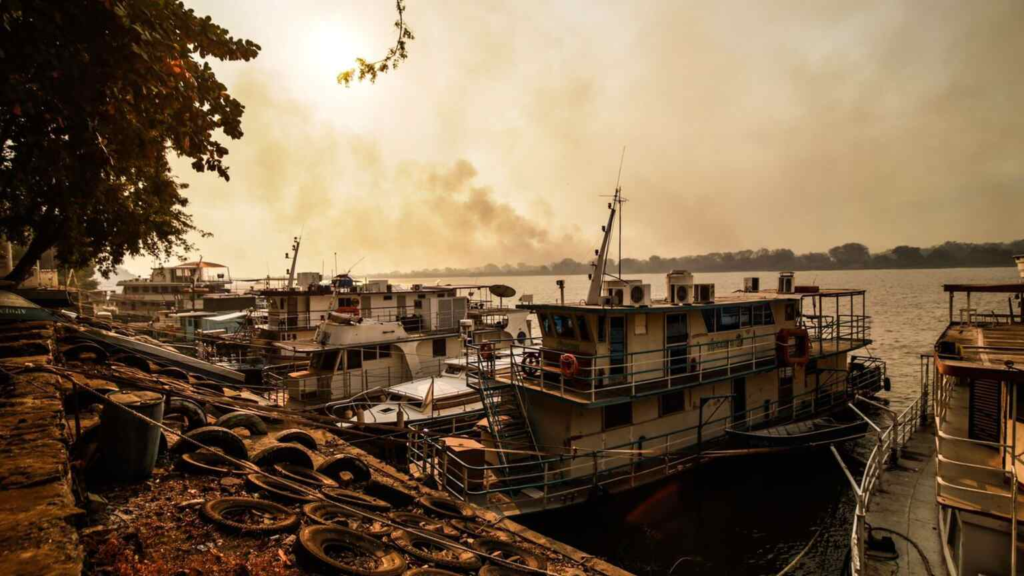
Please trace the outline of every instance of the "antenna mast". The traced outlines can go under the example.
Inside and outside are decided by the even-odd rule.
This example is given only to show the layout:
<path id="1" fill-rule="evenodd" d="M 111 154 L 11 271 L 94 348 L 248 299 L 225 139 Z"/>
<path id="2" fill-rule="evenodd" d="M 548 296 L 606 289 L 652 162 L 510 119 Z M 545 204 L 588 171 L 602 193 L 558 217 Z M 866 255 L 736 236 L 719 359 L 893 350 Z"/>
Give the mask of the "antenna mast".
<path id="1" fill-rule="evenodd" d="M 621 186 L 617 183 L 612 200 L 608 205 L 609 211 L 609 219 L 607 225 L 602 228 L 603 236 L 600 248 L 596 252 L 597 259 L 594 264 L 594 270 L 590 278 L 591 282 L 586 301 L 587 305 L 599 305 L 602 283 L 604 278 L 610 241 L 616 214 L 624 200 L 621 195 Z M 619 265 L 621 270 L 621 218 L 620 221 L 620 260 Z M 622 162 L 620 159 L 620 168 L 619 173 L 621 177 Z M 625 147 L 622 152 L 624 157 Z"/>
<path id="2" fill-rule="evenodd" d="M 621 177 L 621 173 L 624 161 L 624 156 L 626 147 L 624 145 L 620 158 L 620 165 L 617 178 L 616 189 L 616 199 L 618 203 L 618 208 L 620 212 L 619 219 L 618 250 L 618 278 L 622 278 L 622 210 L 621 185 L 620 187 Z"/>
<path id="3" fill-rule="evenodd" d="M 292 259 L 288 280 L 287 289 L 292 289 L 296 270 L 297 260 L 301 242 L 301 231 L 300 236 L 294 238 L 292 249 L 293 250 Z"/>

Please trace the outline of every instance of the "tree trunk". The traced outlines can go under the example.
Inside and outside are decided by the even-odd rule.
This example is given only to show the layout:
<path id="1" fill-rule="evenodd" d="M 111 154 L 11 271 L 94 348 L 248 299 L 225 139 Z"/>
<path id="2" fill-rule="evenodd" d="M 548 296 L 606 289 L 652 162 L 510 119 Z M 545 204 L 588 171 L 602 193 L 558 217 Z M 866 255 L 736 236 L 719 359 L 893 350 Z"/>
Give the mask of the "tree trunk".
<path id="1" fill-rule="evenodd" d="M 57 235 L 53 229 L 42 231 L 36 234 L 27 248 L 25 252 L 11 271 L 4 278 L 5 281 L 13 282 L 15 287 L 19 285 L 28 278 L 31 269 L 44 253 L 56 244 Z"/>

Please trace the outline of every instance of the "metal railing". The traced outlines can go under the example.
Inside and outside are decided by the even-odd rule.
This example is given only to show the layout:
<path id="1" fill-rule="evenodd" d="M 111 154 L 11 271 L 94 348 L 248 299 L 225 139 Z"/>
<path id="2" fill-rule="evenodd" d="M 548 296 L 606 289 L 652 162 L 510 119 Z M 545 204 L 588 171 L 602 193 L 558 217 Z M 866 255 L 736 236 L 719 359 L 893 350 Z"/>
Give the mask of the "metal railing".
<path id="1" fill-rule="evenodd" d="M 921 393 L 914 402 L 898 414 L 892 411 L 888 411 L 892 418 L 891 424 L 886 428 L 878 432 L 875 444 L 866 462 L 861 481 L 857 484 L 833 446 L 832 450 L 851 483 L 856 497 L 856 504 L 853 524 L 850 539 L 850 576 L 858 576 L 864 572 L 868 528 L 866 518 L 868 507 L 873 493 L 884 472 L 893 460 L 898 459 L 900 450 L 908 443 L 913 434 L 922 423 L 926 421 L 928 405 L 928 386 L 927 373 L 923 371 L 923 378 L 921 384 Z"/>
<path id="2" fill-rule="evenodd" d="M 869 315 L 841 314 L 837 316 L 827 315 L 804 315 L 800 317 L 800 326 L 808 331 L 811 342 L 811 354 L 821 355 L 855 348 L 870 340 L 872 319 Z"/>
<path id="3" fill-rule="evenodd" d="M 724 438 L 727 428 L 755 428 L 797 421 L 832 408 L 863 391 L 880 389 L 883 370 L 870 370 L 855 376 L 856 380 L 833 381 L 829 390 L 815 389 L 795 396 L 789 400 L 768 402 L 741 412 L 729 412 L 716 418 L 713 411 L 709 420 L 666 433 L 597 449 L 572 447 L 522 446 L 522 450 L 537 453 L 538 459 L 505 465 L 475 464 L 448 450 L 442 438 L 421 436 L 414 438 L 409 447 L 410 466 L 435 477 L 439 485 L 456 497 L 468 501 L 473 500 L 487 504 L 489 495 L 501 493 L 508 504 L 537 510 L 560 506 L 586 496 L 592 490 L 623 482 L 635 485 L 672 473 L 701 461 L 706 447 Z M 576 443 L 598 440 L 604 433 L 597 432 L 574 439 Z"/>
<path id="4" fill-rule="evenodd" d="M 438 358 L 432 361 L 421 360 L 419 369 L 414 372 L 408 366 L 345 370 L 326 373 L 320 373 L 310 370 L 308 362 L 278 364 L 264 368 L 262 372 L 264 385 L 275 388 L 288 390 L 291 396 L 298 399 L 327 402 L 333 400 L 347 398 L 377 388 L 387 388 L 419 378 L 439 375 L 444 370 L 445 362 L 453 358 Z M 306 373 L 301 375 L 295 373 Z"/>
<path id="5" fill-rule="evenodd" d="M 1017 574 L 1018 495 L 1019 487 L 1018 465 L 1024 466 L 1024 461 L 1011 443 L 985 441 L 955 436 L 943 431 L 943 424 L 949 420 L 950 409 L 959 377 L 940 375 L 936 369 L 934 392 L 932 397 L 936 437 L 936 467 L 935 484 L 936 498 L 951 502 L 960 502 L 969 508 L 976 508 L 1007 517 L 1010 523 L 1010 550 L 1011 574 Z M 998 453 L 1002 462 L 1002 466 L 993 466 L 988 463 L 993 450 Z M 975 461 L 949 458 L 956 451 L 961 459 L 975 453 L 979 456 Z M 954 450 L 953 445 L 971 450 Z M 942 528 L 943 536 L 950 528 L 946 526 Z M 958 483 L 957 476 L 963 481 Z"/>

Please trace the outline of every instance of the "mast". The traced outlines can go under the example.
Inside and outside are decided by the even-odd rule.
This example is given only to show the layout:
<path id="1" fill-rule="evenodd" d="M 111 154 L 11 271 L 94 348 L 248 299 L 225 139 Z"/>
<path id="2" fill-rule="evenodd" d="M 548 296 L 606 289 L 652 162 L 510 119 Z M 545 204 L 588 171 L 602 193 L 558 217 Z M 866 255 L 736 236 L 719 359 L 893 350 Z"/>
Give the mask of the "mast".
<path id="1" fill-rule="evenodd" d="M 297 259 L 301 242 L 301 235 L 295 238 L 293 244 L 293 248 L 292 261 L 289 274 L 287 288 L 292 289 L 296 270 Z"/>
<path id="2" fill-rule="evenodd" d="M 586 301 L 587 305 L 599 305 L 600 301 L 601 289 L 605 271 L 610 241 L 617 208 L 620 200 L 621 191 L 621 187 L 617 186 L 612 201 L 608 205 L 610 211 L 607 225 L 603 227 L 604 234 L 600 248 L 597 252 L 597 260 L 595 261 L 593 274 L 591 276 L 591 282 Z"/>

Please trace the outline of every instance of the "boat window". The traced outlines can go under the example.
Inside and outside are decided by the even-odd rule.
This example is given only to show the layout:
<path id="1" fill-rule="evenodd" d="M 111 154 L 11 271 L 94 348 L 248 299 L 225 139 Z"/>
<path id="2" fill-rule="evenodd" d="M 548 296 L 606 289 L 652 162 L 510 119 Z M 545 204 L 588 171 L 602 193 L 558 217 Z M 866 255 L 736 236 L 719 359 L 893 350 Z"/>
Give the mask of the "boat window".
<path id="1" fill-rule="evenodd" d="M 790 321 L 795 320 L 796 316 L 796 305 L 791 302 L 785 305 L 785 320 Z"/>
<path id="2" fill-rule="evenodd" d="M 740 329 L 740 314 L 739 307 L 724 307 L 718 309 L 716 313 L 716 331 L 725 331 Z"/>
<path id="3" fill-rule="evenodd" d="M 711 308 L 701 310 L 703 319 L 708 333 L 712 333 L 716 331 L 715 316 L 715 309 Z"/>
<path id="4" fill-rule="evenodd" d="M 551 316 L 555 334 L 561 338 L 576 339 L 575 323 L 572 316 L 568 315 L 555 314 Z"/>
<path id="5" fill-rule="evenodd" d="M 660 415 L 663 416 L 684 411 L 686 408 L 685 399 L 686 401 L 686 390 L 679 390 L 661 395 L 660 400 Z"/>
<path id="6" fill-rule="evenodd" d="M 587 342 L 591 341 L 591 336 L 589 332 L 589 328 L 587 318 L 586 316 L 578 316 L 577 320 L 579 327 L 579 333 L 580 339 Z"/>
<path id="7" fill-rule="evenodd" d="M 606 330 L 607 316 L 598 316 L 597 319 L 597 327 L 598 325 L 597 336 L 598 342 L 605 342 L 606 338 Z"/>
<path id="8" fill-rule="evenodd" d="M 346 356 L 346 366 L 348 370 L 358 369 L 362 367 L 362 363 L 361 352 L 359 349 L 355 349 L 351 350 L 348 350 Z"/>
<path id="9" fill-rule="evenodd" d="M 377 347 L 372 346 L 366 347 L 363 351 L 363 361 L 373 361 L 377 360 Z"/>
<path id="10" fill-rule="evenodd" d="M 683 314 L 673 314 L 666 317 L 666 345 L 686 344 L 688 338 L 687 316 Z"/>
<path id="11" fill-rule="evenodd" d="M 752 305 L 752 325 L 756 326 L 769 325 L 775 324 L 770 305 L 766 303 Z"/>
<path id="12" fill-rule="evenodd" d="M 386 294 L 383 296 L 383 300 L 385 301 L 389 301 L 393 300 L 393 295 L 391 294 Z"/>
<path id="13" fill-rule="evenodd" d="M 433 357 L 444 357 L 446 354 L 446 340 L 442 338 L 440 339 L 436 339 L 432 341 L 432 351 Z"/>
<path id="14" fill-rule="evenodd" d="M 390 345 L 382 345 L 378 347 L 378 358 L 381 359 L 390 358 L 391 354 Z"/>
<path id="15" fill-rule="evenodd" d="M 632 424 L 632 403 L 627 402 L 603 407 L 603 430 L 606 430 Z"/>
<path id="16" fill-rule="evenodd" d="M 549 315 L 542 313 L 538 314 L 541 324 L 542 333 L 546 335 L 552 334 L 551 328 L 551 324 Z"/>
<path id="17" fill-rule="evenodd" d="M 743 306 L 739 308 L 740 314 L 740 327 L 749 327 L 752 325 L 751 318 L 751 307 Z"/>

